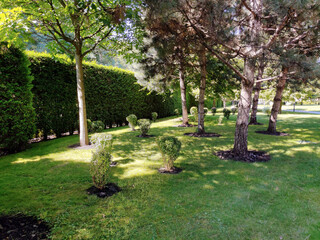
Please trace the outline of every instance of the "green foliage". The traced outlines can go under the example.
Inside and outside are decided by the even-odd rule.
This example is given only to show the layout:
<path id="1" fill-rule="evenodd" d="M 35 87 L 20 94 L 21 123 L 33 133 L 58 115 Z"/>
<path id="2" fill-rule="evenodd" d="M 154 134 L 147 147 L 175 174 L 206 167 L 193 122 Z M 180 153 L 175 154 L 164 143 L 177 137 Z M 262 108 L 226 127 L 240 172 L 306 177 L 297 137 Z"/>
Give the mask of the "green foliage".
<path id="1" fill-rule="evenodd" d="M 225 118 L 228 119 L 229 119 L 231 111 L 228 109 L 224 109 L 223 112 Z"/>
<path id="2" fill-rule="evenodd" d="M 104 130 L 105 128 L 105 126 L 103 122 L 98 120 L 99 121 L 93 121 L 90 129 L 90 132 L 100 132 Z"/>
<path id="3" fill-rule="evenodd" d="M 32 85 L 32 79 L 28 65 L 30 64 L 27 58 L 19 49 L 12 46 L 8 47 L 6 43 L 0 43 L 0 115 L 1 113 L 0 122 L 0 148 L 4 148 L 10 152 L 14 152 L 22 150 L 26 147 L 28 140 L 32 137 L 35 132 L 35 113 L 32 104 L 32 95 L 31 91 Z"/>
<path id="4" fill-rule="evenodd" d="M 171 170 L 173 167 L 173 162 L 178 158 L 181 147 L 181 143 L 176 137 L 166 136 L 165 137 L 161 137 L 157 138 L 157 144 L 162 156 L 166 170 Z"/>
<path id="5" fill-rule="evenodd" d="M 112 146 L 113 142 L 112 135 L 108 134 L 95 134 L 90 138 L 91 143 L 95 145 L 95 150 L 93 153 L 91 160 L 90 171 L 92 178 L 93 183 L 97 188 L 102 189 L 105 187 L 108 177 L 108 170 L 109 170 L 112 157 L 111 152 L 112 154 Z"/>
<path id="6" fill-rule="evenodd" d="M 156 122 L 157 116 L 158 118 L 158 113 L 156 112 L 152 112 L 151 114 L 153 122 Z"/>
<path id="7" fill-rule="evenodd" d="M 135 127 L 137 124 L 137 116 L 133 114 L 130 114 L 130 115 L 126 117 L 126 119 L 129 123 L 130 128 L 131 126 L 132 131 L 135 131 Z"/>
<path id="8" fill-rule="evenodd" d="M 138 121 L 138 125 L 140 129 L 141 135 L 142 136 L 144 137 L 148 135 L 147 134 L 150 128 L 151 124 L 150 120 L 148 119 L 139 119 Z"/>
<path id="9" fill-rule="evenodd" d="M 208 112 L 208 108 L 206 107 L 204 107 L 204 115 L 205 117 Z"/>
<path id="10" fill-rule="evenodd" d="M 142 89 L 137 80 L 132 72 L 113 67 L 107 67 L 92 63 L 85 63 L 84 68 L 86 95 L 87 117 L 93 121 L 99 120 L 111 128 L 113 124 L 122 125 L 126 120 L 126 116 L 132 113 L 136 113 L 138 118 L 146 118 L 150 117 L 150 112 L 157 112 L 161 118 L 174 115 L 174 100 L 167 94 L 162 95 Z M 33 90 L 34 98 L 34 104 L 37 115 L 37 129 L 47 135 L 52 129 L 58 137 L 64 132 L 76 130 L 78 116 L 77 97 L 75 79 L 74 64 L 64 56 L 59 56 L 53 59 L 47 54 L 28 52 L 29 58 L 31 62 L 31 71 L 34 78 L 34 86 Z"/>
<path id="11" fill-rule="evenodd" d="M 181 116 L 180 115 L 180 109 L 177 108 L 174 110 L 177 117 Z"/>
<path id="12" fill-rule="evenodd" d="M 212 112 L 213 117 L 215 115 L 217 111 L 216 107 L 213 107 L 211 108 Z"/>
<path id="13" fill-rule="evenodd" d="M 198 122 L 198 111 L 197 107 L 194 106 L 190 108 L 190 112 L 193 117 L 195 122 Z"/>
<path id="14" fill-rule="evenodd" d="M 237 107 L 236 106 L 232 106 L 231 109 L 232 115 L 236 115 L 235 114 L 237 111 Z"/>
<path id="15" fill-rule="evenodd" d="M 87 119 L 87 128 L 89 132 L 91 131 L 92 123 L 93 122 L 89 119 Z"/>

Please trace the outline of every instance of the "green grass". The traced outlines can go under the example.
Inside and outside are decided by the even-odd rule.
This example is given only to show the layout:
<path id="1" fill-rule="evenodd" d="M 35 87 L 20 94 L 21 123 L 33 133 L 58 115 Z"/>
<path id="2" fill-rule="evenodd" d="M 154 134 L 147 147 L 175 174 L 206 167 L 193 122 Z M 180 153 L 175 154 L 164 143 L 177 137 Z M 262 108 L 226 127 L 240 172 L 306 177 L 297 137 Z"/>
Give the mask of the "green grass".
<path id="1" fill-rule="evenodd" d="M 182 142 L 182 152 L 175 165 L 184 169 L 182 173 L 175 175 L 163 175 L 156 172 L 162 163 L 153 138 L 137 138 L 138 132 L 133 132 L 127 127 L 108 130 L 115 137 L 114 160 L 119 162 L 118 167 L 112 168 L 110 181 L 119 184 L 123 191 L 107 199 L 101 199 L 86 194 L 85 189 L 91 186 L 91 178 L 89 174 L 89 162 L 92 150 L 76 150 L 66 147 L 78 141 L 78 136 L 64 137 L 60 139 L 34 144 L 26 151 L 0 158 L 0 213 L 4 214 L 21 212 L 38 216 L 48 221 L 52 226 L 52 239 L 59 239 L 289 239 L 319 239 L 320 219 L 320 143 L 319 115 L 284 114 L 279 116 L 278 128 L 282 131 L 289 132 L 291 136 L 279 137 L 257 134 L 253 131 L 266 129 L 267 117 L 259 112 L 259 121 L 264 122 L 265 126 L 249 126 L 249 148 L 263 150 L 271 153 L 272 161 L 265 163 L 246 163 L 220 160 L 212 154 L 213 151 L 232 148 L 236 115 L 221 125 L 216 124 L 219 115 L 206 117 L 206 131 L 222 134 L 221 138 L 194 138 L 183 136 L 185 132 L 195 131 L 195 128 L 176 128 L 171 126 L 178 124 L 177 119 L 168 119 L 153 124 L 150 134 L 157 135 L 176 135 Z M 299 144 L 300 140 L 316 142 L 318 144 Z"/>

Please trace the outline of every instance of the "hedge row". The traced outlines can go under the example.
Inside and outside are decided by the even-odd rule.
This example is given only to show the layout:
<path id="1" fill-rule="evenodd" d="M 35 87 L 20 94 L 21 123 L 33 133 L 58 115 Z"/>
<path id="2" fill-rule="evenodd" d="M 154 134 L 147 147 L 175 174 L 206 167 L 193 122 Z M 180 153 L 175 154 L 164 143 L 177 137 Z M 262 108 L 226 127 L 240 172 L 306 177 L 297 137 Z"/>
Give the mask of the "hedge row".
<path id="1" fill-rule="evenodd" d="M 85 88 L 87 112 L 87 117 L 93 121 L 100 120 L 106 125 L 111 127 L 114 124 L 120 125 L 126 122 L 125 118 L 130 114 L 135 114 L 139 118 L 151 118 L 151 112 L 157 112 L 160 117 L 164 117 L 174 115 L 174 109 L 180 107 L 179 103 L 168 95 L 164 96 L 143 89 L 137 82 L 137 80 L 132 72 L 113 67 L 108 67 L 92 63 L 85 63 L 84 68 Z M 77 127 L 78 114 L 76 88 L 75 64 L 63 58 L 54 59 L 48 54 L 31 52 L 27 52 L 31 65 L 31 72 L 34 78 L 33 83 L 34 105 L 37 116 L 36 126 L 43 133 L 44 137 L 52 130 L 58 136 L 65 132 L 73 132 Z"/>
<path id="2" fill-rule="evenodd" d="M 15 152 L 25 148 L 29 139 L 31 138 L 35 131 L 35 127 L 34 123 L 35 119 L 35 113 L 32 104 L 31 82 L 32 80 L 28 66 L 30 64 L 26 56 L 18 49 L 12 46 L 8 47 L 6 43 L 0 43 L 0 147 L 1 151 Z"/>

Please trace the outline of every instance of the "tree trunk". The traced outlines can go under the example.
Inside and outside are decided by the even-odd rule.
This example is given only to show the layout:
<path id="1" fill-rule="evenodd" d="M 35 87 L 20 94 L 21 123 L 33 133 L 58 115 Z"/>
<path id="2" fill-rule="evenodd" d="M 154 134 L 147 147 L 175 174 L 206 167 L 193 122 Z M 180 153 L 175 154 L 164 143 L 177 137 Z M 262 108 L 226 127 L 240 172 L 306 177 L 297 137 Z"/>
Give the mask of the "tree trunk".
<path id="1" fill-rule="evenodd" d="M 223 100 L 223 107 L 225 110 L 226 106 L 226 100 Z"/>
<path id="2" fill-rule="evenodd" d="M 281 105 L 282 100 L 282 96 L 286 83 L 288 68 L 286 67 L 282 67 L 282 73 L 277 84 L 275 98 L 274 96 L 273 106 L 271 112 L 271 114 L 269 120 L 269 125 L 267 131 L 271 133 L 276 133 L 276 124 L 277 118 Z"/>
<path id="3" fill-rule="evenodd" d="M 213 107 L 216 108 L 216 99 L 214 99 L 213 102 Z"/>
<path id="4" fill-rule="evenodd" d="M 257 120 L 258 104 L 260 92 L 261 90 L 261 82 L 257 82 L 254 89 L 254 95 L 252 105 L 252 109 L 251 113 L 250 122 L 249 124 L 256 124 L 258 123 Z M 264 65 L 261 61 L 261 64 L 259 68 L 258 73 L 257 80 L 262 79 L 264 70 Z"/>
<path id="5" fill-rule="evenodd" d="M 76 54 L 75 53 L 76 67 L 77 87 L 78 104 L 79 110 L 79 128 L 80 146 L 84 146 L 89 144 L 88 134 L 87 125 L 86 106 L 85 101 L 85 93 L 84 82 L 82 57 L 78 50 Z"/>
<path id="6" fill-rule="evenodd" d="M 188 120 L 188 112 L 187 108 L 186 93 L 185 81 L 184 68 L 183 60 L 181 60 L 180 63 L 179 75 L 180 85 L 181 96 L 182 110 L 182 114 L 183 124 L 184 126 L 188 126 L 189 125 Z"/>
<path id="7" fill-rule="evenodd" d="M 206 67 L 206 52 L 204 48 L 200 50 L 199 57 L 201 71 L 200 88 L 199 93 L 199 97 L 198 116 L 198 126 L 197 133 L 201 134 L 205 133 L 204 122 L 204 100 L 205 96 L 206 78 L 207 74 Z"/>
<path id="8" fill-rule="evenodd" d="M 253 86 L 254 82 L 255 64 L 255 59 L 245 59 L 244 73 L 246 77 L 249 82 L 242 81 L 241 86 L 240 101 L 239 99 L 238 114 L 236 124 L 234 144 L 233 152 L 239 156 L 246 156 L 248 152 L 247 142 L 248 128 L 248 123 L 251 103 Z"/>

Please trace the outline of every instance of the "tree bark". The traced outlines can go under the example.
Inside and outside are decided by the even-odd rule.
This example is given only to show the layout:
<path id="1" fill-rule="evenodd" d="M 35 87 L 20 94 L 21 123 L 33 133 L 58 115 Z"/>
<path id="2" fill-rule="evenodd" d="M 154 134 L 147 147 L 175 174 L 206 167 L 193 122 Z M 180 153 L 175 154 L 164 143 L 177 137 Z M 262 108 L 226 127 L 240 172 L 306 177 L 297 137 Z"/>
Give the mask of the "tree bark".
<path id="1" fill-rule="evenodd" d="M 79 128 L 80 146 L 84 146 L 89 144 L 88 134 L 87 127 L 87 117 L 86 112 L 85 93 L 84 83 L 83 68 L 83 63 L 82 61 L 83 59 L 80 51 L 76 51 L 75 57 L 76 63 L 76 67 L 77 87 L 78 104 L 79 110 Z"/>
<path id="2" fill-rule="evenodd" d="M 181 99 L 182 107 L 182 114 L 183 124 L 184 126 L 188 126 L 189 125 L 188 120 L 188 112 L 187 107 L 186 94 L 185 79 L 184 70 L 185 72 L 183 60 L 180 60 L 179 78 L 180 82 Z"/>
<path id="3" fill-rule="evenodd" d="M 273 105 L 270 116 L 269 121 L 269 125 L 267 131 L 271 133 L 276 133 L 276 126 L 277 118 L 281 105 L 282 99 L 282 95 L 285 88 L 288 71 L 288 68 L 286 67 L 282 67 L 282 73 L 277 84 L 275 97 L 274 98 Z"/>
<path id="4" fill-rule="evenodd" d="M 241 90 L 236 125 L 234 144 L 233 152 L 239 156 L 246 156 L 248 152 L 247 142 L 248 128 L 248 123 L 251 103 L 253 86 L 254 82 L 255 64 L 255 59 L 245 59 L 244 73 L 249 82 L 242 81 L 241 86 Z"/>
<path id="5" fill-rule="evenodd" d="M 214 99 L 213 102 L 213 107 L 216 108 L 216 99 Z"/>
<path id="6" fill-rule="evenodd" d="M 204 120 L 204 100 L 205 96 L 206 78 L 207 74 L 206 67 L 206 53 L 205 48 L 202 48 L 199 53 L 199 58 L 201 73 L 200 85 L 199 96 L 198 116 L 198 127 L 197 132 L 198 134 L 202 134 L 205 133 Z"/>
<path id="7" fill-rule="evenodd" d="M 254 95 L 252 105 L 252 109 L 251 113 L 250 122 L 249 124 L 256 124 L 258 123 L 257 120 L 258 104 L 260 92 L 261 90 L 261 82 L 257 82 L 254 89 Z M 265 64 L 261 63 L 260 67 L 259 67 L 257 79 L 262 79 L 264 71 L 264 65 Z"/>

